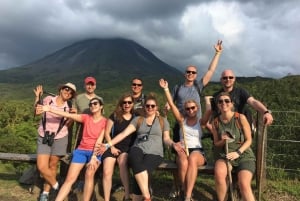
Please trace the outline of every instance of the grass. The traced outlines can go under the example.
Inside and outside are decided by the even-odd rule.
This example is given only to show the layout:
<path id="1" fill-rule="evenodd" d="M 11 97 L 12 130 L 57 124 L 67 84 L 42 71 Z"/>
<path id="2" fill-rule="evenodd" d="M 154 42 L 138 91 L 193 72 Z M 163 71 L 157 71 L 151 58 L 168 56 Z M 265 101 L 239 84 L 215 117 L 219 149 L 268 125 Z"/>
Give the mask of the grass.
<path id="1" fill-rule="evenodd" d="M 39 189 L 35 189 L 32 195 L 29 191 L 30 185 L 23 185 L 18 182 L 19 176 L 21 175 L 10 166 L 6 164 L 0 164 L 0 200 L 11 201 L 18 201 L 20 200 L 31 201 L 35 200 L 36 201 L 39 193 Z M 282 178 L 282 174 L 278 174 L 280 175 L 280 179 L 272 180 L 274 179 L 268 179 L 266 188 L 262 195 L 263 201 L 273 200 L 280 201 L 295 201 L 300 200 L 300 183 L 298 179 L 292 179 Z M 171 199 L 167 196 L 171 190 L 173 186 L 173 179 L 172 175 L 168 172 L 162 171 L 156 171 L 153 176 L 152 182 L 152 186 L 154 193 L 154 201 L 166 201 Z M 208 201 L 215 200 L 215 195 L 213 175 L 207 175 L 199 174 L 193 193 L 195 198 L 200 199 L 200 197 L 202 201 Z M 122 200 L 123 192 L 117 192 L 112 194 L 112 200 L 115 201 Z M 114 178 L 114 182 L 119 182 L 119 175 L 115 173 Z M 101 186 L 101 179 L 99 179 L 99 185 Z M 253 187 L 255 187 L 255 181 L 253 181 Z M 101 187 L 100 187 L 100 196 L 101 194 Z M 275 173 L 272 174 L 274 177 Z"/>

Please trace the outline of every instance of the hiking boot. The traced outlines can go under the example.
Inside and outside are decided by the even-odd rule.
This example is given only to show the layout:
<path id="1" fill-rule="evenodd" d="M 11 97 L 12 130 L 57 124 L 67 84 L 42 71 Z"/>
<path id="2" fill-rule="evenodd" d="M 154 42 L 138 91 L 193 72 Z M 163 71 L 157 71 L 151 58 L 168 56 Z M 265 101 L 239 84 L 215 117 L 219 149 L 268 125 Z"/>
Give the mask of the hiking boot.
<path id="1" fill-rule="evenodd" d="M 41 194 L 39 200 L 40 201 L 48 201 L 49 197 L 49 195 L 47 194 Z"/>

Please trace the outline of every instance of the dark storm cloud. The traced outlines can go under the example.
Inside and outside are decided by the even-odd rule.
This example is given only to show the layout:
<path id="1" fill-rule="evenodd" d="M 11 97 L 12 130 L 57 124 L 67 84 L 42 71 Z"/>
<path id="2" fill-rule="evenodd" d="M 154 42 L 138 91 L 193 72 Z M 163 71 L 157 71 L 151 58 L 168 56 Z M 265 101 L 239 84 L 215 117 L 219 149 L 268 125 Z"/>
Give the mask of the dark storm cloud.
<path id="1" fill-rule="evenodd" d="M 300 43 L 298 37 L 300 33 L 300 8 L 298 0 L 284 1 L 271 0 L 259 1 L 192 1 L 174 0 L 170 1 L 152 0 L 127 0 L 123 1 L 115 0 L 106 1 L 92 0 L 26 0 L 22 1 L 12 0 L 1 0 L 0 5 L 0 69 L 26 64 L 80 40 L 99 37 L 122 37 L 134 40 L 148 49 L 161 59 L 169 64 L 182 69 L 189 64 L 196 64 L 199 68 L 200 72 L 206 69 L 214 52 L 213 46 L 218 39 L 223 39 L 224 51 L 215 77 L 225 68 L 233 68 L 237 75 L 246 76 L 258 76 L 281 77 L 289 73 L 294 74 L 300 74 L 300 63 L 298 55 Z"/>

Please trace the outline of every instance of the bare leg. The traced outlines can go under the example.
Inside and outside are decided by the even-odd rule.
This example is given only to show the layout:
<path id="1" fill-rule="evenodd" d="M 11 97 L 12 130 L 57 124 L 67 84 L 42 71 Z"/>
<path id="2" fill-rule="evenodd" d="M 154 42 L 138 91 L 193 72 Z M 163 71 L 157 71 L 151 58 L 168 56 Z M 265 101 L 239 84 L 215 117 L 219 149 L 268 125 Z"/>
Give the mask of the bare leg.
<path id="1" fill-rule="evenodd" d="M 68 195 L 70 191 L 72 186 L 77 179 L 79 174 L 80 174 L 81 169 L 83 168 L 85 164 L 75 163 L 71 163 L 71 165 L 70 165 L 66 179 L 63 184 L 61 188 L 60 189 L 55 201 L 63 201 Z"/>
<path id="2" fill-rule="evenodd" d="M 40 173 L 45 180 L 44 191 L 49 192 L 52 186 L 56 184 L 57 180 L 56 181 L 57 168 L 60 157 L 56 156 L 42 154 L 38 154 L 37 159 L 37 167 Z"/>
<path id="3" fill-rule="evenodd" d="M 114 166 L 115 166 L 116 159 L 112 157 L 107 157 L 103 162 L 103 178 L 102 180 L 103 184 L 104 200 L 106 201 L 110 201 L 110 197 L 112 185 L 112 178 L 114 170 Z"/>
<path id="4" fill-rule="evenodd" d="M 96 172 L 100 165 L 100 163 L 98 163 L 96 168 L 95 169 L 88 167 L 86 169 L 85 178 L 85 182 L 83 196 L 83 201 L 90 201 L 91 196 L 94 188 L 94 176 Z"/>
<path id="5" fill-rule="evenodd" d="M 253 194 L 251 186 L 251 182 L 253 175 L 250 171 L 246 170 L 241 170 L 238 174 L 238 182 L 241 194 L 244 201 L 255 201 L 255 198 Z"/>
<path id="6" fill-rule="evenodd" d="M 127 153 L 123 153 L 118 157 L 118 161 L 120 172 L 120 176 L 122 183 L 124 187 L 125 193 L 125 199 L 126 199 L 130 198 L 130 194 L 129 181 L 129 177 L 128 160 L 128 155 Z"/>
<path id="7" fill-rule="evenodd" d="M 226 178 L 227 174 L 227 170 L 226 161 L 221 159 L 220 159 L 216 161 L 215 166 L 215 185 L 218 201 L 225 201 L 226 196 L 228 187 L 227 185 Z"/>

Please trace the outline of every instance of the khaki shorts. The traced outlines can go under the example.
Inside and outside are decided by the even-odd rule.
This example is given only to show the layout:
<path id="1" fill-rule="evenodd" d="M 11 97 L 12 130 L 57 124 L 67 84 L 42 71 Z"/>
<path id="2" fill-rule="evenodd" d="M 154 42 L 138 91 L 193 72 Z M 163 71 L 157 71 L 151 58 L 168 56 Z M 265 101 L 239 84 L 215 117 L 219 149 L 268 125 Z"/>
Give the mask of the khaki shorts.
<path id="1" fill-rule="evenodd" d="M 58 139 L 55 139 L 53 144 L 51 145 L 53 146 L 48 146 L 48 144 L 42 144 L 43 138 L 44 137 L 38 136 L 37 143 L 37 154 L 42 154 L 51 155 L 62 156 L 66 155 L 66 153 L 68 142 L 68 136 L 66 136 L 62 138 Z"/>

